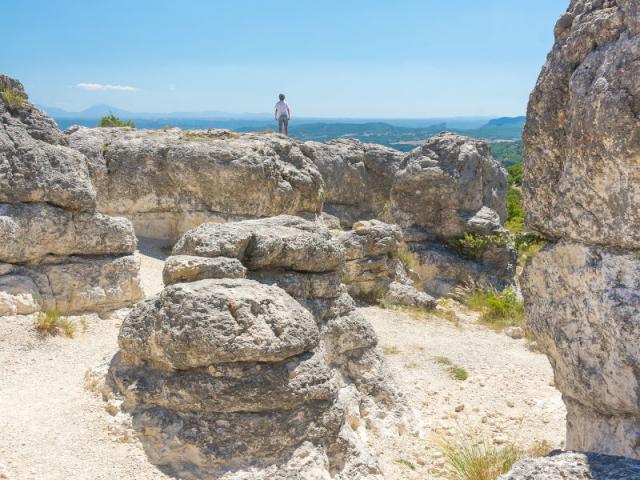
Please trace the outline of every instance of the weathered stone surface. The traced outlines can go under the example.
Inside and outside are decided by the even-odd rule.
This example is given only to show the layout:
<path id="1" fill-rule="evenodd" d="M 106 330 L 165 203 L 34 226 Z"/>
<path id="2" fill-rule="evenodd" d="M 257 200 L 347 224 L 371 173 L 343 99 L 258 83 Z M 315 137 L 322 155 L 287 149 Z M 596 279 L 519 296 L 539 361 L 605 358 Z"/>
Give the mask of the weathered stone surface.
<path id="1" fill-rule="evenodd" d="M 195 281 L 205 279 L 228 278 L 244 278 L 246 273 L 246 269 L 239 260 L 234 258 L 220 257 L 211 258 L 186 255 L 174 255 L 166 259 L 163 270 L 163 281 L 165 285 L 170 285 L 175 283 Z"/>
<path id="2" fill-rule="evenodd" d="M 27 96 L 20 82 L 0 74 L 0 89 L 11 88 L 23 95 L 25 100 L 20 108 L 14 110 L 0 98 L 0 202 L 7 203 L 30 202 L 45 202 L 75 210 L 83 210 L 92 209 L 95 205 L 95 192 L 92 185 L 84 157 L 74 150 L 61 145 L 66 140 L 52 120 L 26 100 Z"/>
<path id="3" fill-rule="evenodd" d="M 383 399 L 385 408 L 391 408 L 398 396 L 391 387 L 380 352 L 372 353 L 378 341 L 368 321 L 358 312 L 341 279 L 345 251 L 324 226 L 295 217 L 281 216 L 276 218 L 207 225 L 186 234 L 174 249 L 207 256 L 174 256 L 167 260 L 174 272 L 189 266 L 189 273 L 151 299 L 137 305 L 122 325 L 119 337 L 120 351 L 110 365 L 111 384 L 124 401 L 121 406 L 133 415 L 135 428 L 150 460 L 182 478 L 277 479 L 320 478 L 380 480 L 380 470 L 366 443 L 366 438 L 354 430 L 368 410 L 380 412 L 377 401 Z M 195 279 L 192 270 L 212 267 L 215 275 L 245 273 L 248 278 Z M 369 417 L 366 422 L 380 421 Z"/>
<path id="4" fill-rule="evenodd" d="M 276 410 L 291 410 L 303 404 L 319 401 L 333 401 L 337 395 L 338 385 L 334 374 L 327 366 L 321 354 L 306 353 L 275 363 L 238 362 L 218 364 L 203 368 L 172 372 L 143 368 L 129 368 L 121 365 L 117 356 L 110 372 L 118 391 L 125 396 L 129 408 L 141 405 L 154 405 L 185 413 L 258 412 Z"/>
<path id="5" fill-rule="evenodd" d="M 491 287 L 501 290 L 513 284 L 517 260 L 517 254 L 514 248 L 508 244 L 500 245 L 490 245 L 476 258 L 463 257 L 449 246 L 444 245 L 433 242 L 425 242 L 421 244 L 411 244 L 412 250 L 416 256 L 419 264 L 416 268 L 419 274 L 421 287 L 427 294 L 437 297 L 454 295 L 456 287 L 465 285 L 470 282 L 485 287 Z"/>
<path id="6" fill-rule="evenodd" d="M 41 309 L 42 299 L 38 288 L 30 277 L 22 275 L 2 275 L 0 278 L 0 316 L 11 315 L 24 315 L 36 312 Z"/>
<path id="7" fill-rule="evenodd" d="M 343 292 L 343 288 L 340 275 L 335 272 L 318 273 L 296 272 L 259 272 L 250 272 L 250 278 L 269 285 L 276 285 L 281 288 L 290 295 L 298 300 L 311 299 L 333 299 L 339 297 Z"/>
<path id="8" fill-rule="evenodd" d="M 167 287 L 157 296 L 137 305 L 123 323 L 119 337 L 119 343 L 123 353 L 123 362 L 127 365 L 138 365 L 144 362 L 163 369 L 183 369 L 203 367 L 218 363 L 249 361 L 276 362 L 307 351 L 318 343 L 318 330 L 312 315 L 281 289 L 245 279 L 218 279 L 176 284 Z"/>
<path id="9" fill-rule="evenodd" d="M 384 223 L 377 220 L 372 220 L 368 221 L 362 221 L 354 223 L 351 230 L 339 236 L 338 241 L 342 244 L 345 249 L 345 260 L 356 260 L 361 258 L 393 254 L 397 252 L 399 245 L 402 240 L 402 232 L 398 226 Z"/>
<path id="10" fill-rule="evenodd" d="M 556 41 L 531 96 L 524 136 L 524 197 L 529 227 L 551 237 L 626 248 L 640 248 L 640 183 L 638 169 L 640 150 L 640 35 L 637 0 L 596 1 L 574 0 L 555 26 Z"/>
<path id="11" fill-rule="evenodd" d="M 242 467 L 263 468 L 272 463 L 281 462 L 291 449 L 306 441 L 319 442 L 337 436 L 342 424 L 343 412 L 340 407 L 322 402 L 315 402 L 291 411 L 192 414 L 177 412 L 159 407 L 151 408 L 134 415 L 134 428 L 140 432 L 146 452 L 151 462 L 158 465 L 194 464 L 201 468 L 221 467 L 225 469 Z"/>
<path id="12" fill-rule="evenodd" d="M 499 480 L 628 480 L 640 478 L 640 462 L 622 457 L 602 455 L 594 453 L 557 452 L 547 457 L 537 458 L 530 458 L 517 462 L 508 474 L 500 476 Z"/>
<path id="13" fill-rule="evenodd" d="M 0 204 L 0 242 L 3 246 L 0 252 L 0 262 L 20 263 L 39 260 L 46 255 L 81 255 L 129 254 L 135 251 L 137 241 L 130 222 L 123 218 L 115 218 L 92 212 L 74 212 L 42 203 L 28 204 Z"/>
<path id="14" fill-rule="evenodd" d="M 341 139 L 325 143 L 309 142 L 305 145 L 310 149 L 312 159 L 324 179 L 326 192 L 324 210 L 340 219 L 343 226 L 349 227 L 355 222 L 360 220 L 380 217 L 389 198 L 394 178 L 404 155 L 402 152 L 375 144 L 364 144 L 354 139 Z"/>
<path id="15" fill-rule="evenodd" d="M 567 448 L 621 454 L 640 458 L 640 446 L 637 441 L 640 428 L 640 322 L 640 260 L 635 253 L 614 252 L 604 248 L 569 242 L 562 242 L 546 248 L 533 259 L 523 275 L 522 288 L 529 327 L 534 333 L 539 344 L 549 357 L 554 368 L 556 383 L 567 401 L 569 422 Z M 587 416 L 572 413 L 575 402 L 593 413 Z M 620 435 L 631 430 L 635 430 L 635 435 Z"/>
<path id="16" fill-rule="evenodd" d="M 382 300 L 384 304 L 405 306 L 422 308 L 426 310 L 430 310 L 436 307 L 435 299 L 431 296 L 422 291 L 417 290 L 414 286 L 395 281 L 394 281 L 389 284 Z"/>
<path id="17" fill-rule="evenodd" d="M 319 212 L 321 208 L 322 178 L 313 164 L 303 143 L 276 135 L 240 134 L 218 130 L 183 132 L 178 129 L 154 130 L 101 128 L 91 129 L 79 127 L 68 131 L 69 144 L 87 156 L 92 180 L 98 193 L 98 209 L 104 213 L 123 215 L 166 212 L 180 215 L 184 212 L 214 212 L 259 217 L 302 212 Z M 136 222 L 137 234 L 148 237 L 150 232 L 141 231 L 142 224 Z"/>
<path id="18" fill-rule="evenodd" d="M 297 217 L 283 215 L 271 218 L 223 224 L 204 224 L 186 233 L 174 247 L 173 254 L 179 254 L 210 257 L 226 256 L 239 259 L 249 270 L 282 268 L 298 271 L 318 272 L 335 271 L 343 261 L 344 250 L 333 241 L 328 230 L 317 223 L 304 220 Z"/>
<path id="19" fill-rule="evenodd" d="M 506 191 L 508 186 L 506 172 L 492 157 L 489 145 L 485 142 L 449 133 L 443 133 L 432 138 L 423 145 L 409 153 L 403 160 L 395 176 L 388 206 L 382 219 L 399 225 L 403 228 L 418 227 L 430 239 L 444 239 L 461 236 L 466 232 L 478 228 L 477 216 L 481 212 L 485 222 L 490 219 L 503 221 L 506 217 Z M 484 228 L 492 230 L 501 228 L 499 223 Z"/>
<path id="20" fill-rule="evenodd" d="M 128 306 L 142 297 L 139 275 L 139 258 L 129 255 L 135 251 L 137 242 L 130 222 L 123 218 L 113 218 L 95 212 L 96 194 L 90 179 L 86 158 L 78 152 L 65 146 L 67 140 L 52 119 L 29 103 L 22 83 L 0 74 L 0 90 L 10 89 L 24 100 L 11 105 L 0 97 L 0 262 L 4 262 L 0 272 L 0 315 L 31 313 L 41 308 L 57 308 L 63 313 L 105 310 Z"/>

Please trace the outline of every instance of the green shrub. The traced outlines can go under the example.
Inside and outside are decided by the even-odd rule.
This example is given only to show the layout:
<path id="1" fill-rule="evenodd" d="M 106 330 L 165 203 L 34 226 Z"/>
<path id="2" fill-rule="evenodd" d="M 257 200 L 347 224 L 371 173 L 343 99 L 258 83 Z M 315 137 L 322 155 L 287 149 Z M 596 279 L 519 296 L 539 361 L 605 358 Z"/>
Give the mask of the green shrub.
<path id="1" fill-rule="evenodd" d="M 402 242 L 399 246 L 398 251 L 398 258 L 403 265 L 409 270 L 416 270 L 420 266 L 420 262 L 418 256 L 413 252 L 410 249 L 406 243 Z"/>
<path id="2" fill-rule="evenodd" d="M 507 193 L 507 220 L 505 223 L 505 227 L 513 234 L 520 233 L 525 230 L 524 214 L 524 210 L 522 198 L 522 192 L 520 188 L 515 186 L 510 186 Z"/>
<path id="3" fill-rule="evenodd" d="M 523 302 L 517 299 L 516 293 L 511 287 L 507 287 L 504 291 L 498 292 L 494 289 L 483 290 L 479 289 L 474 290 L 466 299 L 465 304 L 472 310 L 480 312 L 480 322 L 496 330 L 501 330 L 510 326 L 516 326 L 525 327 L 524 306 Z"/>
<path id="4" fill-rule="evenodd" d="M 25 106 L 26 98 L 24 95 L 17 90 L 12 88 L 4 88 L 0 93 L 0 95 L 5 103 L 7 104 L 10 109 L 17 110 Z"/>
<path id="5" fill-rule="evenodd" d="M 465 257 L 473 259 L 479 259 L 488 248 L 493 245 L 503 245 L 509 243 L 510 239 L 507 235 L 484 235 L 469 233 L 465 233 L 464 237 L 455 239 L 450 239 L 448 243 L 456 252 Z"/>
<path id="6" fill-rule="evenodd" d="M 521 233 L 514 236 L 514 244 L 518 254 L 518 262 L 520 266 L 523 266 L 541 250 L 549 242 L 543 237 L 534 233 Z"/>
<path id="7" fill-rule="evenodd" d="M 523 178 L 523 168 L 522 170 L 523 164 L 521 163 L 517 163 L 507 167 L 506 169 L 508 173 L 508 179 L 510 185 L 521 186 Z"/>
<path id="8" fill-rule="evenodd" d="M 122 127 L 135 128 L 134 122 L 130 120 L 126 122 L 110 112 L 109 115 L 103 116 L 98 123 L 98 127 Z"/>

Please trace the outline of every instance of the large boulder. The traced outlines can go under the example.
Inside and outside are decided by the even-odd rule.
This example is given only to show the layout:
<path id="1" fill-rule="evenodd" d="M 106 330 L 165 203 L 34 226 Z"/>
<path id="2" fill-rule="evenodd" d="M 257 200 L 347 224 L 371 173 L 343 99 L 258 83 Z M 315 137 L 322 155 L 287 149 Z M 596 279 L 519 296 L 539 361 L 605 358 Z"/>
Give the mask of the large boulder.
<path id="1" fill-rule="evenodd" d="M 640 182 L 638 176 L 638 159 L 640 155 L 640 43 L 639 8 L 637 0 L 598 1 L 574 0 L 555 26 L 556 41 L 531 96 L 524 136 L 525 161 L 523 190 L 528 226 L 552 238 L 565 238 L 583 242 L 630 248 L 640 248 Z"/>
<path id="2" fill-rule="evenodd" d="M 484 235 L 500 232 L 502 221 L 506 220 L 506 193 L 508 185 L 505 171 L 492 157 L 490 147 L 486 142 L 445 132 L 430 139 L 425 144 L 409 153 L 403 160 L 395 176 L 385 219 L 406 228 L 414 228 L 430 239 L 445 239 L 462 236 L 467 232 L 476 231 Z M 479 213 L 483 220 L 479 221 Z"/>
<path id="3" fill-rule="evenodd" d="M 75 150 L 63 146 L 66 140 L 53 121 L 42 112 L 28 102 L 28 97 L 21 83 L 0 74 L 0 91 L 9 90 L 23 99 L 22 104 L 14 108 L 0 97 L 0 202 L 8 203 L 33 202 L 44 202 L 74 210 L 88 210 L 95 206 L 95 194 L 84 157 Z"/>
<path id="4" fill-rule="evenodd" d="M 392 409 L 400 415 L 400 401 L 387 375 L 372 327 L 354 308 L 354 303 L 339 280 L 345 251 L 322 225 L 289 216 L 224 224 L 205 224 L 186 233 L 176 246 L 176 254 L 167 260 L 171 270 L 197 271 L 180 277 L 183 281 L 167 286 L 160 294 L 137 305 L 123 322 L 119 336 L 120 353 L 111 362 L 109 377 L 115 392 L 122 397 L 122 408 L 132 414 L 133 424 L 151 462 L 178 476 L 217 478 L 224 473 L 226 478 L 295 478 L 380 479 L 380 470 L 357 427 L 363 415 L 372 423 Z"/>
<path id="5" fill-rule="evenodd" d="M 97 191 L 98 210 L 105 213 L 125 216 L 133 221 L 138 235 L 176 239 L 186 230 L 206 221 L 244 217 L 263 217 L 304 212 L 317 212 L 321 211 L 323 180 L 308 156 L 308 149 L 300 142 L 280 136 L 253 134 L 240 134 L 219 130 L 184 132 L 178 129 L 144 130 L 121 128 L 92 128 L 74 127 L 68 131 L 69 145 L 87 156 L 90 174 Z"/>
<path id="6" fill-rule="evenodd" d="M 523 188 L 528 226 L 559 242 L 546 247 L 525 269 L 522 286 L 528 322 L 554 367 L 556 383 L 567 404 L 567 448 L 640 458 L 639 344 L 640 264 L 637 254 L 640 243 L 640 179 L 638 172 L 640 144 L 640 6 L 636 0 L 574 0 L 555 26 L 556 41 L 530 99 L 524 138 L 525 166 Z"/>
<path id="7" fill-rule="evenodd" d="M 396 150 L 375 144 L 366 144 L 354 139 L 341 139 L 324 143 L 310 142 L 306 144 L 310 150 L 311 158 L 321 174 L 325 183 L 324 210 L 340 219 L 343 226 L 349 227 L 356 221 L 381 217 L 384 209 L 389 199 L 395 175 L 399 168 L 404 154 Z"/>
<path id="8" fill-rule="evenodd" d="M 572 449 L 597 451 L 640 458 L 640 393 L 640 281 L 640 260 L 636 253 L 615 252 L 605 248 L 564 241 L 547 248 L 534 257 L 523 278 L 522 286 L 529 326 L 540 346 L 548 355 L 554 368 L 556 384 L 563 394 L 567 404 L 569 428 L 567 434 L 568 447 Z"/>
<path id="9" fill-rule="evenodd" d="M 139 276 L 139 260 L 133 255 L 137 243 L 131 223 L 124 218 L 114 218 L 95 212 L 96 198 L 85 156 L 66 146 L 67 140 L 50 118 L 31 104 L 20 82 L 0 75 L 0 159 L 0 262 L 6 262 L 0 271 L 0 315 L 33 313 L 43 308 L 57 308 L 63 312 L 102 311 L 130 305 L 142 297 Z"/>
<path id="10" fill-rule="evenodd" d="M 595 453 L 557 452 L 547 457 L 525 459 L 516 463 L 509 473 L 499 477 L 499 480 L 630 480 L 640 478 L 640 462 L 622 457 L 602 455 Z"/>

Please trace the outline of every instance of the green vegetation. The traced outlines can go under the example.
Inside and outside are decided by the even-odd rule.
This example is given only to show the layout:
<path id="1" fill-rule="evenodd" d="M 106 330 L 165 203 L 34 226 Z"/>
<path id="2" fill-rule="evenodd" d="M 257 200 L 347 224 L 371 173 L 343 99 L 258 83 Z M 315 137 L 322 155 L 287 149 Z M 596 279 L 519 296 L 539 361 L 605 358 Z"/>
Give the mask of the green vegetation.
<path id="1" fill-rule="evenodd" d="M 135 124 L 131 120 L 127 121 L 122 120 L 112 113 L 109 113 L 109 115 L 103 116 L 98 123 L 98 127 L 122 127 L 135 128 Z"/>
<path id="2" fill-rule="evenodd" d="M 17 90 L 12 88 L 6 88 L 0 91 L 0 95 L 5 103 L 7 104 L 10 109 L 17 110 L 24 107 L 26 102 L 26 97 L 21 93 Z"/>
<path id="3" fill-rule="evenodd" d="M 514 241 L 515 247 L 518 253 L 518 262 L 520 266 L 524 266 L 532 258 L 549 242 L 546 239 L 534 233 L 520 233 L 514 236 Z"/>
<path id="4" fill-rule="evenodd" d="M 68 318 L 62 316 L 59 310 L 54 308 L 45 310 L 39 313 L 35 320 L 34 329 L 43 336 L 54 336 L 59 334 L 63 334 L 72 339 L 75 335 L 77 328 L 76 324 Z"/>
<path id="5" fill-rule="evenodd" d="M 513 234 L 521 233 L 525 231 L 524 210 L 522 199 L 522 192 L 520 188 L 513 185 L 509 187 L 507 194 L 507 219 L 505 222 L 505 227 Z"/>
<path id="6" fill-rule="evenodd" d="M 508 472 L 516 461 L 524 457 L 524 451 L 516 445 L 511 443 L 500 446 L 494 445 L 485 439 L 479 440 L 471 436 L 459 441 L 442 438 L 437 438 L 436 443 L 446 459 L 451 480 L 494 480 L 499 476 Z"/>
<path id="7" fill-rule="evenodd" d="M 501 292 L 491 289 L 484 290 L 480 289 L 474 289 L 464 302 L 469 309 L 480 312 L 480 322 L 496 330 L 502 330 L 507 327 L 512 326 L 516 326 L 525 327 L 524 309 L 524 305 L 522 301 L 518 300 L 516 293 L 510 286 Z"/>
<path id="8" fill-rule="evenodd" d="M 449 240 L 448 243 L 456 252 L 463 256 L 473 259 L 479 259 L 488 248 L 493 245 L 503 245 L 509 242 L 508 236 L 504 235 L 484 235 L 469 233 L 465 233 L 464 237 L 456 239 Z"/>
<path id="9" fill-rule="evenodd" d="M 516 186 L 520 187 L 522 185 L 523 173 L 523 163 L 517 163 L 507 167 L 506 169 L 508 173 L 508 181 L 511 186 Z"/>
<path id="10" fill-rule="evenodd" d="M 462 367 L 455 365 L 448 357 L 444 356 L 438 356 L 434 358 L 436 363 L 445 367 L 451 378 L 461 381 L 465 381 L 468 377 L 468 372 Z"/>
<path id="11" fill-rule="evenodd" d="M 507 170 L 511 167 L 517 165 L 521 165 L 522 161 L 522 141 L 516 141 L 514 142 L 495 142 L 491 144 L 492 155 L 499 163 L 507 168 Z"/>
<path id="12" fill-rule="evenodd" d="M 414 465 L 411 461 L 404 459 L 398 459 L 394 461 L 396 462 L 395 463 L 406 466 L 412 470 L 415 470 L 416 468 L 415 463 Z"/>

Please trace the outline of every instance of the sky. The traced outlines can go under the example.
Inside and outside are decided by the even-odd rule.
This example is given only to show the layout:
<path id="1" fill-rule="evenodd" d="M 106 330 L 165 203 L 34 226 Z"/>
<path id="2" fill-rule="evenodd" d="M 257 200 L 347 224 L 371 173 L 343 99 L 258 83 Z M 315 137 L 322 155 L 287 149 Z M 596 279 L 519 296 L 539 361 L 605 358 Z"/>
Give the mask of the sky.
<path id="1" fill-rule="evenodd" d="M 285 93 L 295 116 L 381 118 L 418 118 L 464 116 L 508 116 L 524 114 L 528 97 L 553 42 L 553 26 L 570 0 L 173 0 L 114 0 L 104 1 L 70 0 L 0 0 L 2 15 L 0 22 L 0 72 L 22 80 L 33 103 L 75 111 L 103 103 L 135 112 L 216 111 L 237 112 L 271 112 L 278 93 Z"/>

